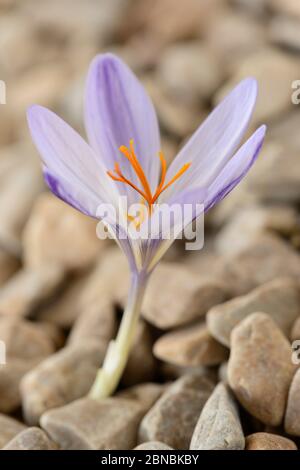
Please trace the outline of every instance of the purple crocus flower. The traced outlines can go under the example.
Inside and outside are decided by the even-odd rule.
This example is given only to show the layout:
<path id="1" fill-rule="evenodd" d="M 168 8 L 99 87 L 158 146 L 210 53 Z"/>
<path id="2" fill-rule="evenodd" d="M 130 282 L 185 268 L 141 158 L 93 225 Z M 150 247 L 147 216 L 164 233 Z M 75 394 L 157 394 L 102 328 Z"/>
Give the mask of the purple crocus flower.
<path id="1" fill-rule="evenodd" d="M 246 131 L 255 105 L 257 94 L 257 82 L 252 78 L 244 79 L 217 107 L 197 130 L 167 169 L 161 148 L 158 124 L 153 104 L 139 81 L 126 65 L 118 58 L 110 54 L 96 56 L 91 65 L 87 78 L 85 108 L 85 123 L 89 144 L 54 113 L 38 105 L 31 106 L 28 112 L 28 121 L 32 137 L 42 158 L 46 183 L 54 194 L 86 215 L 99 218 L 99 208 L 109 204 L 116 209 L 118 220 L 113 216 L 105 215 L 100 216 L 128 258 L 132 274 L 132 279 L 128 302 L 116 340 L 111 342 L 103 365 L 99 372 L 90 395 L 95 398 L 107 396 L 113 392 L 125 367 L 137 321 L 147 280 L 154 267 L 173 240 L 166 239 L 164 231 L 171 227 L 159 226 L 155 238 L 147 233 L 149 220 L 156 224 L 160 208 L 164 204 L 200 203 L 183 222 L 179 229 L 184 228 L 228 194 L 246 174 L 258 156 L 264 139 L 266 127 L 262 125 L 241 147 L 241 142 Z M 119 208 L 120 196 L 126 196 L 129 208 L 132 204 L 142 204 L 146 209 L 146 216 L 134 217 Z M 134 228 L 144 237 L 132 237 Z M 128 219 L 134 221 L 134 227 L 127 228 Z"/>

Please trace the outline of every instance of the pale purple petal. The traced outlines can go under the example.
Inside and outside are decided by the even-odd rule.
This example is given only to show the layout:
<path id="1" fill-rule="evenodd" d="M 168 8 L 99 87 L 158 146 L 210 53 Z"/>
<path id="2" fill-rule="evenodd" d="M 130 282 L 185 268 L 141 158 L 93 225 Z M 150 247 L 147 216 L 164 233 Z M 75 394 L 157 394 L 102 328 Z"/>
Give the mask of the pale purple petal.
<path id="1" fill-rule="evenodd" d="M 241 180 L 247 173 L 257 158 L 261 149 L 264 139 L 266 131 L 266 126 L 259 127 L 256 131 L 243 145 L 227 164 L 220 173 L 208 189 L 208 194 L 205 201 L 205 212 L 212 208 L 215 204 L 224 198 Z"/>
<path id="2" fill-rule="evenodd" d="M 214 179 L 237 149 L 247 128 L 255 105 L 257 94 L 257 83 L 255 79 L 249 78 L 244 80 L 216 107 L 183 148 L 170 166 L 167 173 L 167 179 L 170 179 L 186 162 L 191 162 L 191 166 L 186 172 L 166 193 L 163 197 L 163 200 L 173 193 L 181 190 L 185 187 L 201 187 L 208 186 Z"/>
<path id="3" fill-rule="evenodd" d="M 30 107 L 27 113 L 28 121 L 29 126 L 33 140 L 41 156 L 43 162 L 50 173 L 67 182 L 74 188 L 93 200 L 98 198 L 99 202 L 113 200 L 116 195 L 116 191 L 101 162 L 99 162 L 93 151 L 83 139 L 73 129 L 54 113 L 40 106 L 35 105 Z"/>
<path id="4" fill-rule="evenodd" d="M 129 146 L 130 139 L 134 139 L 135 148 L 137 156 L 151 185 L 153 191 L 156 187 L 159 175 L 159 162 L 158 153 L 160 149 L 160 141 L 158 124 L 156 114 L 151 101 L 141 84 L 128 67 L 119 59 L 111 54 L 104 54 L 96 57 L 91 64 L 87 80 L 85 108 L 85 119 L 87 132 L 90 144 L 101 156 L 105 161 L 106 169 L 113 169 L 115 161 L 119 162 L 121 168 L 125 176 L 137 183 L 136 175 L 127 160 L 118 150 L 121 145 Z M 139 197 L 137 193 L 127 186 L 117 183 L 119 188 L 132 195 L 134 201 Z"/>
<path id="5" fill-rule="evenodd" d="M 64 178 L 56 175 L 44 166 L 43 170 L 44 176 L 45 181 L 52 193 L 65 202 L 81 212 L 89 216 L 96 218 L 97 209 L 99 202 L 98 198 L 93 197 L 91 194 L 87 194 L 83 191 L 77 186 L 73 186 Z"/>

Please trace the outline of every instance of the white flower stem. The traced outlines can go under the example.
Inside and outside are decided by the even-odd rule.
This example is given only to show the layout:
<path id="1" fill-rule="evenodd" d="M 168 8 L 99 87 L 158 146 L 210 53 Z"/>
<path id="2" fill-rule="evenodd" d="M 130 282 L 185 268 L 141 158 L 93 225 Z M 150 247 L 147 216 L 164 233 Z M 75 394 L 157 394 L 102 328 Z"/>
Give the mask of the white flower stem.
<path id="1" fill-rule="evenodd" d="M 143 298 L 147 280 L 144 274 L 133 273 L 131 278 L 131 282 L 127 305 L 123 315 L 122 319 L 116 339 L 110 342 L 108 348 L 102 367 L 98 371 L 95 381 L 90 391 L 89 396 L 94 399 L 101 399 L 109 396 L 114 392 L 118 385 L 127 363 L 128 358 L 131 348 L 137 325 Z"/>

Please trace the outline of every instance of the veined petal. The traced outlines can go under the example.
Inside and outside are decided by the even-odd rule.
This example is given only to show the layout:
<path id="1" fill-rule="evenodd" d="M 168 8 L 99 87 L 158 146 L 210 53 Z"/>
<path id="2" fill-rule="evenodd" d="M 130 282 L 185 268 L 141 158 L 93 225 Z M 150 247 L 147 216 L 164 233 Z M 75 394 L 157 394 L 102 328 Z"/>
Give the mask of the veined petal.
<path id="1" fill-rule="evenodd" d="M 93 200 L 99 199 L 99 204 L 104 201 L 113 201 L 117 196 L 117 192 L 107 176 L 102 163 L 98 161 L 93 151 L 83 139 L 73 129 L 54 113 L 47 109 L 40 106 L 35 105 L 30 107 L 27 113 L 28 122 L 33 140 L 49 173 L 62 180 L 68 182 L 70 186 L 85 194 L 85 198 L 89 197 Z"/>
<path id="2" fill-rule="evenodd" d="M 96 57 L 91 64 L 86 85 L 85 118 L 86 129 L 90 144 L 104 160 L 107 170 L 113 170 L 115 162 L 119 163 L 121 169 L 124 175 L 134 183 L 139 184 L 132 167 L 124 156 L 119 151 L 119 147 L 123 145 L 128 146 L 131 139 L 133 139 L 136 154 L 153 191 L 158 183 L 159 171 L 159 162 L 158 153 L 160 149 L 160 141 L 158 124 L 156 114 L 152 102 L 141 84 L 128 67 L 119 59 L 111 54 L 104 54 Z M 131 194 L 131 202 L 136 202 L 139 195 L 128 186 L 117 183 L 118 189 L 123 194 Z"/>
<path id="3" fill-rule="evenodd" d="M 87 194 L 82 190 L 75 186 L 72 186 L 68 181 L 63 178 L 56 175 L 44 166 L 43 172 L 45 181 L 52 193 L 65 202 L 86 215 L 96 218 L 96 214 L 99 201 L 93 195 Z"/>
<path id="4" fill-rule="evenodd" d="M 209 186 L 217 175 L 237 149 L 247 128 L 255 105 L 257 94 L 257 82 L 252 77 L 244 80 L 237 86 L 233 90 L 213 111 L 193 135 L 169 167 L 167 175 L 167 179 L 172 177 L 186 162 L 191 162 L 191 166 L 187 172 L 173 185 L 167 190 L 162 199 L 168 198 L 173 192 L 177 192 L 187 187 L 200 187 Z"/>
<path id="5" fill-rule="evenodd" d="M 205 200 L 205 212 L 212 208 L 215 204 L 224 198 L 241 180 L 247 173 L 257 158 L 262 147 L 266 131 L 266 126 L 264 125 L 255 131 L 255 132 L 242 146 L 231 159 L 213 182 L 208 189 L 208 194 Z"/>

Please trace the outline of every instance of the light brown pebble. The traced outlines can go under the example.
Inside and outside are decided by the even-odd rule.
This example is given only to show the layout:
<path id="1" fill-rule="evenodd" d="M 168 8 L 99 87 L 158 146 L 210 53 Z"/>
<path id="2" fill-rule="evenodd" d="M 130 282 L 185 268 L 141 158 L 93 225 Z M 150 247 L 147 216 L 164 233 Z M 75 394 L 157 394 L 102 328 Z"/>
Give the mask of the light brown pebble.
<path id="1" fill-rule="evenodd" d="M 125 370 L 123 375 L 122 382 L 125 386 L 129 386 L 144 382 L 152 381 L 155 378 L 157 361 L 156 360 L 152 353 L 153 340 L 149 325 L 142 320 L 140 320 L 135 335 L 135 337 Z"/>
<path id="2" fill-rule="evenodd" d="M 291 333 L 291 340 L 294 341 L 300 340 L 300 317 L 298 317 L 295 321 L 292 328 Z"/>
<path id="3" fill-rule="evenodd" d="M 21 432 L 25 430 L 26 426 L 20 422 L 15 419 L 3 414 L 0 414 L 0 449 L 1 449 L 16 436 Z"/>
<path id="4" fill-rule="evenodd" d="M 228 350 L 211 336 L 205 324 L 205 323 L 196 324 L 165 334 L 158 339 L 154 345 L 154 355 L 158 358 L 162 360 L 176 365 L 188 367 L 199 366 L 212 366 L 217 365 L 227 359 L 228 354 Z"/>
<path id="5" fill-rule="evenodd" d="M 0 319 L 0 339 L 5 343 L 6 349 L 6 355 L 9 357 L 18 357 L 24 359 L 42 358 L 43 356 L 47 356 L 51 354 L 55 351 L 55 344 L 49 330 L 48 331 L 46 325 L 44 329 L 42 324 L 36 324 L 16 317 L 2 316 Z"/>
<path id="6" fill-rule="evenodd" d="M 293 435 L 300 436 L 300 369 L 298 369 L 294 376 L 290 387 L 287 404 L 285 416 L 285 429 L 287 433 Z"/>
<path id="7" fill-rule="evenodd" d="M 188 449 L 191 437 L 201 411 L 205 403 L 213 389 L 213 384 L 201 374 L 194 372 L 179 379 L 171 385 L 144 417 L 141 423 L 139 431 L 139 442 L 158 440 L 163 442 L 175 449 Z"/>
<path id="8" fill-rule="evenodd" d="M 152 451 L 161 450 L 173 450 L 171 447 L 161 442 L 155 441 L 149 441 L 151 442 L 146 442 L 137 446 L 132 450 L 154 450 Z"/>
<path id="9" fill-rule="evenodd" d="M 263 313 L 253 313 L 234 328 L 231 337 L 231 352 L 228 365 L 228 381 L 235 395 L 242 405 L 250 414 L 271 427 L 280 425 L 284 414 L 289 387 L 296 369 L 291 360 L 291 346 L 271 317 Z"/>
<path id="10" fill-rule="evenodd" d="M 208 312 L 207 319 L 207 323 L 209 331 L 218 341 L 227 346 L 230 346 L 230 335 L 233 329 L 237 324 L 255 311 L 261 311 L 270 315 L 286 336 L 289 337 L 292 326 L 299 315 L 300 309 L 300 289 L 298 284 L 292 279 L 277 279 L 258 287 L 245 296 L 241 296 L 214 307 Z"/>
<path id="11" fill-rule="evenodd" d="M 228 389 L 223 383 L 219 383 L 216 387 L 204 406 L 193 433 L 190 446 L 190 450 L 243 450 L 245 445 L 245 441 L 243 432 L 240 421 L 236 404 L 231 394 Z"/>
<path id="12" fill-rule="evenodd" d="M 296 444 L 291 440 L 282 436 L 269 433 L 262 432 L 258 432 L 247 436 L 246 439 L 246 445 L 245 450 L 255 450 L 253 451 L 262 450 L 297 450 Z"/>
<path id="13" fill-rule="evenodd" d="M 166 389 L 168 387 L 164 384 L 152 383 L 141 383 L 137 385 L 124 389 L 116 393 L 115 397 L 130 399 L 134 401 L 139 403 L 144 410 L 148 411 L 154 404 L 159 398 Z"/>
<path id="14" fill-rule="evenodd" d="M 250 290 L 262 284 L 273 280 L 279 277 L 289 277 L 300 280 L 300 255 L 290 245 L 275 235 L 271 234 L 265 234 L 257 237 L 247 248 L 240 252 L 235 256 L 224 259 L 220 266 L 219 275 L 226 280 L 226 284 L 232 296 L 247 294 Z"/>
<path id="15" fill-rule="evenodd" d="M 25 229 L 23 239 L 25 263 L 27 266 L 36 267 L 47 264 L 53 264 L 60 265 L 65 269 L 83 269 L 90 265 L 101 251 L 106 245 L 105 241 L 99 241 L 96 235 L 96 222 L 90 218 L 86 217 L 49 193 L 44 193 L 37 199 Z"/>
<path id="16" fill-rule="evenodd" d="M 10 441 L 6 445 L 3 449 L 4 450 L 57 450 L 57 445 L 51 441 L 44 431 L 39 428 L 35 427 L 31 427 L 21 432 L 17 435 Z"/>
<path id="17" fill-rule="evenodd" d="M 121 398 L 115 398 L 103 399 L 98 401 L 87 398 L 83 398 L 63 407 L 48 411 L 41 418 L 41 426 L 62 449 L 71 450 L 128 450 L 133 448 L 136 444 L 137 429 L 143 414 L 143 408 L 132 400 Z"/>
<path id="18" fill-rule="evenodd" d="M 16 410 L 21 405 L 20 383 L 24 375 L 38 364 L 43 358 L 37 359 L 23 359 L 14 357 L 16 358 L 7 358 L 7 363 L 3 365 L 0 365 L 0 412 L 6 413 L 10 413 Z"/>
<path id="19" fill-rule="evenodd" d="M 142 312 L 145 319 L 159 328 L 163 329 L 174 328 L 190 322 L 204 315 L 210 307 L 225 300 L 227 294 L 224 287 L 220 282 L 202 278 L 190 272 L 190 270 L 176 263 L 161 263 L 154 272 L 150 279 L 148 287 L 146 291 Z"/>
<path id="20" fill-rule="evenodd" d="M 101 343 L 108 344 L 111 339 L 115 336 L 117 328 L 117 321 L 114 306 L 111 301 L 103 299 L 102 303 L 90 305 L 85 310 L 84 308 L 74 324 L 68 339 L 68 344 L 75 344 L 78 342 L 88 341 L 92 339 L 99 340 Z"/>
<path id="21" fill-rule="evenodd" d="M 35 269 L 23 269 L 19 271 L 2 286 L 0 297 L 0 314 L 14 316 L 25 317 L 29 315 L 40 305 L 45 301 L 51 298 L 62 284 L 64 280 L 64 273 L 58 266 L 50 265 L 45 265 Z"/>
<path id="22" fill-rule="evenodd" d="M 38 424 L 41 415 L 48 410 L 54 408 L 64 405 L 85 395 L 89 390 L 93 383 L 98 369 L 101 365 L 106 351 L 106 345 L 98 341 L 85 342 L 67 346 L 45 360 L 35 368 L 26 374 L 21 383 L 20 387 L 22 398 L 22 404 L 25 421 L 32 426 Z"/>

